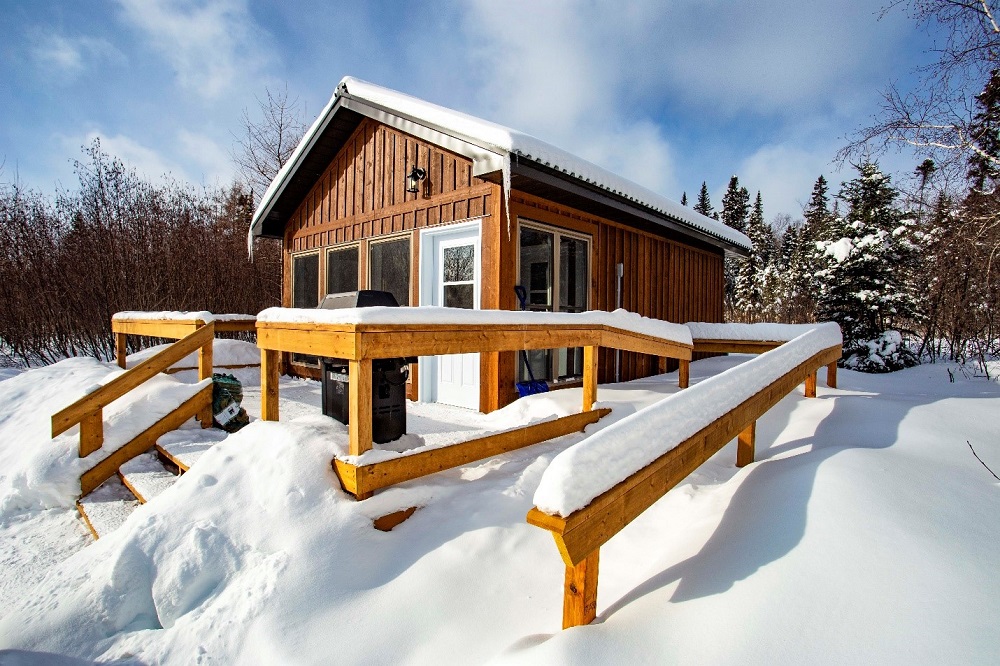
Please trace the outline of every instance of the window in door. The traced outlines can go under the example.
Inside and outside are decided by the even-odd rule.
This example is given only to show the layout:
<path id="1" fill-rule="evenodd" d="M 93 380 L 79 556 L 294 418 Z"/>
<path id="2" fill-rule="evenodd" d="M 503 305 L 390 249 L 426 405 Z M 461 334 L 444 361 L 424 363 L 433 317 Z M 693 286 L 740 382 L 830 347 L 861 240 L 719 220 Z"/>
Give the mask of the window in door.
<path id="1" fill-rule="evenodd" d="M 589 306 L 590 244 L 588 237 L 522 221 L 519 225 L 519 283 L 527 289 L 526 308 L 533 311 L 584 312 Z M 527 351 L 528 360 L 535 378 L 550 381 L 571 381 L 582 376 L 582 348 L 558 349 Z M 526 381 L 529 377 L 523 358 L 519 362 L 519 381 Z"/>
<path id="2" fill-rule="evenodd" d="M 410 302 L 411 271 L 410 250 L 410 236 L 406 236 L 382 241 L 372 241 L 369 245 L 369 289 L 391 292 L 400 306 L 408 306 Z"/>

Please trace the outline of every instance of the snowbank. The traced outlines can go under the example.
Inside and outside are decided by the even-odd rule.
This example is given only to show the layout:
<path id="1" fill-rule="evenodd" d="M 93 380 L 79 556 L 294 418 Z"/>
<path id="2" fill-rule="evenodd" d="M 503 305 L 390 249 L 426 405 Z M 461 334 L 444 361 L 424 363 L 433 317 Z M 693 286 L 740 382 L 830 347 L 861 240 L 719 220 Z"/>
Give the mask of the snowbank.
<path id="1" fill-rule="evenodd" d="M 535 505 L 543 512 L 564 516 L 584 507 L 601 494 L 671 450 L 728 411 L 734 408 L 807 358 L 841 342 L 839 327 L 835 325 L 814 328 L 776 349 L 673 395 L 601 430 L 555 458 L 544 474 L 534 496 Z"/>
<path id="2" fill-rule="evenodd" d="M 691 334 L 685 326 L 646 317 L 620 309 L 612 312 L 600 311 L 589 311 L 581 313 L 562 313 L 497 310 L 476 310 L 430 306 L 414 307 L 383 307 L 349 308 L 334 310 L 271 307 L 258 314 L 258 322 L 279 323 L 369 324 L 488 325 L 603 325 L 662 339 L 691 346 Z"/>
<path id="3" fill-rule="evenodd" d="M 215 339 L 213 343 L 213 366 L 217 367 L 228 366 L 259 365 L 261 360 L 260 349 L 253 343 L 240 340 L 222 339 Z M 126 360 L 126 367 L 131 368 L 168 348 L 171 344 L 163 344 L 144 349 L 129 355 Z M 197 352 L 193 352 L 170 367 L 174 369 L 183 369 L 197 368 Z"/>
<path id="4" fill-rule="evenodd" d="M 690 322 L 686 324 L 690 331 L 693 339 L 716 340 L 764 341 L 771 342 L 776 341 L 787 342 L 811 330 L 822 327 L 833 329 L 840 335 L 840 327 L 834 322 L 830 322 L 811 324 L 793 324 L 761 323 L 755 324 Z"/>
<path id="5" fill-rule="evenodd" d="M 80 475 L 171 411 L 212 380 L 196 384 L 186 384 L 166 375 L 157 375 L 138 388 L 112 403 L 104 411 L 104 446 L 84 459 L 79 458 L 79 427 L 75 426 L 55 439 L 51 438 L 51 415 L 124 372 L 116 366 L 88 358 L 71 358 L 49 366 L 30 370 L 0 383 L 0 405 L 22 406 L 20 409 L 0 410 L 0 441 L 18 442 L 18 446 L 0 446 L 0 514 L 54 507 L 72 507 L 80 491 Z"/>

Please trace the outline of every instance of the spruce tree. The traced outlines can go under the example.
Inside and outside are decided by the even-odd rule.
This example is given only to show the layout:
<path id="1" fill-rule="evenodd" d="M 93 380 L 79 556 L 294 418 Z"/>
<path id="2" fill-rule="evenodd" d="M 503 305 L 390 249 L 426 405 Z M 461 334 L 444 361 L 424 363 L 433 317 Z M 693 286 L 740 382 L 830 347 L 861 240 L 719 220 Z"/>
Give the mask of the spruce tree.
<path id="1" fill-rule="evenodd" d="M 837 321 L 842 327 L 846 350 L 863 346 L 865 342 L 875 339 L 888 329 L 913 321 L 917 314 L 918 302 L 913 271 L 916 249 L 913 239 L 915 221 L 906 218 L 896 206 L 898 192 L 875 163 L 866 162 L 856 167 L 859 175 L 842 187 L 839 197 L 849 207 L 843 226 L 844 237 L 834 240 L 823 240 L 819 244 L 830 263 L 818 272 L 822 285 L 817 310 L 820 319 Z"/>
<path id="2" fill-rule="evenodd" d="M 682 196 L 680 202 L 682 205 L 686 206 L 688 205 L 688 201 L 686 191 L 682 193 Z"/>
<path id="3" fill-rule="evenodd" d="M 975 99 L 977 110 L 970 125 L 970 137 L 973 152 L 969 159 L 968 177 L 973 188 L 980 191 L 991 189 L 1000 179 L 1000 70 L 994 69 L 982 92 Z"/>
<path id="4" fill-rule="evenodd" d="M 693 209 L 698 212 L 708 217 L 712 217 L 714 210 L 710 200 L 706 182 L 703 181 L 698 197 L 698 199 Z"/>
<path id="5" fill-rule="evenodd" d="M 727 190 L 722 199 L 721 221 L 728 226 L 741 232 L 745 232 L 748 217 L 750 210 L 750 195 L 745 187 L 740 187 L 737 175 L 732 175 Z"/>
<path id="6" fill-rule="evenodd" d="M 761 195 L 758 190 L 754 206 L 746 222 L 745 232 L 752 242 L 753 247 L 748 257 L 739 261 L 735 278 L 735 310 L 738 318 L 747 322 L 761 321 L 765 313 L 764 298 L 767 269 L 772 259 L 773 235 L 770 226 L 765 222 Z"/>

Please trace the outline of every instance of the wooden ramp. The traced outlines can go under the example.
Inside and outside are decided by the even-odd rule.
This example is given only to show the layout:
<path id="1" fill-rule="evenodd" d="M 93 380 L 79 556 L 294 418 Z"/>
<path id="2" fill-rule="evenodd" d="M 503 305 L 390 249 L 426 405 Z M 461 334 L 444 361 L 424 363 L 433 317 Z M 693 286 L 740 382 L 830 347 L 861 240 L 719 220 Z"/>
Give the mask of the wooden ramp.
<path id="1" fill-rule="evenodd" d="M 711 415 L 711 422 L 654 461 L 595 498 L 587 505 L 564 516 L 549 514 L 535 507 L 527 515 L 527 522 L 551 532 L 565 564 L 563 628 L 587 624 L 595 619 L 600 547 L 734 438 L 738 438 L 737 465 L 744 466 L 754 461 L 756 420 L 800 384 L 805 382 L 805 396 L 815 398 L 817 369 L 822 366 L 833 367 L 841 356 L 841 348 L 839 344 L 804 357 L 762 389 L 746 396 L 738 405 L 721 413 Z M 697 385 L 686 390 L 695 393 L 700 390 Z M 828 374 L 828 380 L 835 380 L 835 374 Z M 733 351 L 719 347 L 716 351 Z"/>

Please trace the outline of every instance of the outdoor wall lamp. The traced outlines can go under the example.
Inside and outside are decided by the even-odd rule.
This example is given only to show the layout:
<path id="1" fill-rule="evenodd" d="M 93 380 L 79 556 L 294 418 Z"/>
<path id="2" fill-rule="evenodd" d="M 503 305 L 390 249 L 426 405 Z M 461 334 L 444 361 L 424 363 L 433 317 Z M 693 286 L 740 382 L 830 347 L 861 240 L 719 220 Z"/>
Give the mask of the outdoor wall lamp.
<path id="1" fill-rule="evenodd" d="M 407 177 L 407 192 L 414 193 L 419 193 L 419 181 L 423 180 L 426 176 L 426 172 L 423 168 L 417 167 L 415 164 Z"/>

